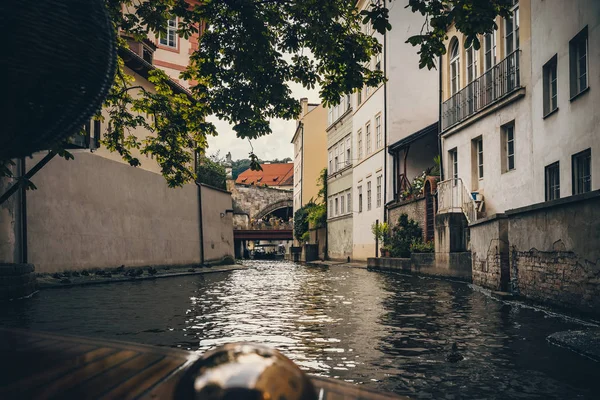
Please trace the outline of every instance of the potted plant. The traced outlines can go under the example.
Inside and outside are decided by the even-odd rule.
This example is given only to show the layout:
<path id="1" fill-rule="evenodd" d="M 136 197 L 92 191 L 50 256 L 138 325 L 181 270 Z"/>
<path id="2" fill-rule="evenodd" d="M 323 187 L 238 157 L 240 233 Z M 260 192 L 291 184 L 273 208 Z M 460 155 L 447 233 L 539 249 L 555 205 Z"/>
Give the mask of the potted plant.
<path id="1" fill-rule="evenodd" d="M 380 244 L 381 245 L 380 249 L 380 253 L 382 257 L 389 257 L 390 253 L 390 250 L 388 246 L 389 230 L 390 232 L 389 225 L 385 222 L 380 223 L 373 223 L 371 229 L 373 234 Z"/>

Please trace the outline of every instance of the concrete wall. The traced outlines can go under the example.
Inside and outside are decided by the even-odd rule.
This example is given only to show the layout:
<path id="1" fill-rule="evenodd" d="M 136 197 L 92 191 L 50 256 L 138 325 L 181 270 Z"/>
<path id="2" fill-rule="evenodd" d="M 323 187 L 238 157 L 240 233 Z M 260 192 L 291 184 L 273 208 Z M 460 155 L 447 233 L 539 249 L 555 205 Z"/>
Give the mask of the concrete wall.
<path id="1" fill-rule="evenodd" d="M 600 2 L 596 0 L 571 0 L 567 8 L 563 2 L 553 1 L 532 0 L 531 47 L 532 76 L 531 80 L 532 106 L 531 110 L 533 141 L 531 156 L 533 165 L 532 173 L 528 175 L 530 179 L 529 196 L 531 200 L 528 204 L 545 201 L 545 166 L 560 161 L 560 197 L 572 195 L 572 175 L 571 156 L 581 151 L 591 148 L 592 160 L 592 190 L 600 189 L 600 162 L 596 162 L 600 153 L 600 116 L 597 111 L 600 100 L 600 32 Z M 588 78 L 590 90 L 582 95 L 571 101 L 569 71 L 569 43 L 586 25 L 588 29 Z M 557 99 L 558 111 L 544 119 L 543 108 L 543 66 L 555 55 L 557 55 Z"/>
<path id="2" fill-rule="evenodd" d="M 470 241 L 472 257 L 472 269 L 473 283 L 497 291 L 508 291 L 509 277 L 509 264 L 508 253 L 509 249 L 508 236 L 508 221 L 504 215 L 498 215 L 483 220 L 469 226 L 470 232 Z"/>
<path id="3" fill-rule="evenodd" d="M 102 267 L 190 264 L 200 262 L 198 206 L 196 185 L 189 185 L 176 189 L 168 188 L 162 176 L 145 170 L 135 168 L 87 152 L 78 152 L 74 160 L 54 159 L 36 174 L 35 181 L 38 190 L 28 192 L 28 228 L 29 262 L 35 265 L 37 272 L 51 272 Z M 30 166 L 40 160 L 45 154 L 36 154 L 30 162 Z"/>
<path id="4" fill-rule="evenodd" d="M 445 277 L 463 280 L 471 282 L 471 255 L 467 252 L 462 253 L 454 253 L 440 262 L 435 253 L 413 253 L 410 258 L 368 258 L 368 268 L 376 270 L 407 272 L 424 275 Z"/>
<path id="5" fill-rule="evenodd" d="M 353 244 L 352 240 L 353 236 L 352 215 L 347 215 L 331 219 L 329 219 L 327 223 L 328 247 L 328 255 L 330 259 L 337 260 L 345 260 L 349 257 L 352 258 Z"/>
<path id="6" fill-rule="evenodd" d="M 234 258 L 233 220 L 232 203 L 231 193 L 205 185 L 201 185 L 202 203 L 202 214 L 205 262 L 217 262 L 222 260 L 226 257 Z"/>
<path id="7" fill-rule="evenodd" d="M 597 244 L 600 233 L 600 190 L 588 193 L 508 211 L 505 216 L 496 216 L 470 225 L 471 245 L 473 256 L 473 282 L 493 290 L 503 290 L 502 281 L 507 282 L 508 290 L 524 298 L 581 312 L 599 315 L 600 305 L 600 249 Z"/>
<path id="8" fill-rule="evenodd" d="M 401 214 L 407 214 L 409 218 L 415 220 L 419 225 L 423 231 L 423 238 L 425 241 L 426 217 L 426 202 L 425 197 L 410 200 L 392 207 L 388 210 L 388 223 L 392 226 L 397 224 Z"/>

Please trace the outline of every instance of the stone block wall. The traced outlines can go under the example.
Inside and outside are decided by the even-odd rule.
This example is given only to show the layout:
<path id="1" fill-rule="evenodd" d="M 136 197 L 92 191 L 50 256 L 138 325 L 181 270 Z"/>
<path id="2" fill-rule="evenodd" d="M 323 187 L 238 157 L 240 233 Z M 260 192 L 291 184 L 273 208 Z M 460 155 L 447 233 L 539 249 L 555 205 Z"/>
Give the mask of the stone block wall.
<path id="1" fill-rule="evenodd" d="M 513 292 L 521 296 L 537 301 L 596 315 L 600 315 L 600 190 L 580 195 L 574 196 L 515 210 L 507 211 L 508 225 L 510 272 Z"/>
<path id="2" fill-rule="evenodd" d="M 581 312 L 600 314 L 600 270 L 597 264 L 579 257 L 574 252 L 560 251 L 540 251 L 533 249 L 526 251 L 520 251 L 514 248 L 510 254 L 510 262 L 518 275 L 514 289 L 521 296 L 540 302 L 549 303 L 561 307 L 575 309 Z"/>
<path id="3" fill-rule="evenodd" d="M 426 202 L 424 197 L 411 200 L 395 205 L 390 206 L 388 210 L 388 220 L 391 225 L 396 225 L 401 214 L 406 213 L 410 219 L 415 220 L 423 230 L 423 240 L 425 240 L 426 214 Z"/>

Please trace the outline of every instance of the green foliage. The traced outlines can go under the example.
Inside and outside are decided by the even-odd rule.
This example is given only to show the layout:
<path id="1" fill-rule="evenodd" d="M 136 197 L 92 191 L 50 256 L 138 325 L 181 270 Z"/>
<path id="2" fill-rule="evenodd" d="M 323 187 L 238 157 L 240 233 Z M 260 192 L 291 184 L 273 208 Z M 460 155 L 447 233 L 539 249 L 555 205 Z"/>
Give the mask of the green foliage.
<path id="1" fill-rule="evenodd" d="M 396 257 L 405 258 L 410 257 L 411 251 L 411 245 L 415 242 L 421 241 L 422 235 L 422 230 L 416 221 L 409 219 L 407 214 L 403 213 L 400 216 L 397 224 L 391 230 L 389 244 L 392 257 Z"/>
<path id="2" fill-rule="evenodd" d="M 211 157 L 202 156 L 199 160 L 199 164 L 197 168 L 197 178 L 199 182 L 205 184 L 222 189 L 226 189 L 226 174 L 225 167 L 218 161 Z"/>
<path id="3" fill-rule="evenodd" d="M 431 241 L 424 242 L 420 240 L 416 240 L 411 243 L 410 248 L 410 252 L 413 253 L 433 253 L 435 250 L 434 243 L 435 242 Z"/>
<path id="4" fill-rule="evenodd" d="M 372 223 L 371 230 L 374 236 L 383 246 L 387 245 L 389 241 L 390 229 L 389 225 L 386 221 L 381 223 Z"/>
<path id="5" fill-rule="evenodd" d="M 320 188 L 318 192 L 318 196 L 317 201 L 314 205 L 310 207 L 308 217 L 310 224 L 315 228 L 321 228 L 326 226 L 327 216 L 327 208 L 326 204 L 327 194 L 327 170 L 325 167 L 320 173 L 317 179 L 317 183 Z"/>
<path id="6" fill-rule="evenodd" d="M 294 214 L 294 235 L 296 239 L 302 242 L 307 241 L 308 237 L 309 222 L 308 218 L 310 210 L 316 205 L 311 202 L 298 209 Z"/>
<path id="7" fill-rule="evenodd" d="M 505 18 L 511 15 L 510 9 L 512 5 L 512 0 L 409 0 L 408 8 L 415 12 L 421 13 L 425 18 L 420 34 L 408 38 L 407 42 L 415 46 L 420 46 L 418 53 L 420 55 L 419 68 L 426 68 L 431 69 L 435 67 L 436 58 L 446 53 L 444 42 L 447 38 L 447 30 L 453 23 L 457 30 L 463 33 L 466 38 L 464 45 L 466 49 L 472 45 L 476 49 L 480 48 L 479 35 L 490 33 L 499 28 L 494 21 L 497 14 Z"/>

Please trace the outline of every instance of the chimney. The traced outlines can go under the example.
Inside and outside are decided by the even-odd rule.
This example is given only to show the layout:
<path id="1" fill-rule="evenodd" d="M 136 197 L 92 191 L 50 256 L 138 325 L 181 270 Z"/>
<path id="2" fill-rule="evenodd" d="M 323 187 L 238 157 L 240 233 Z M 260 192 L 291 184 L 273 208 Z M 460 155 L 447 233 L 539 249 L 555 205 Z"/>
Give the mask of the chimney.
<path id="1" fill-rule="evenodd" d="M 301 107 L 301 113 L 299 117 L 299 119 L 302 119 L 308 112 L 308 98 L 305 97 L 300 99 Z"/>

